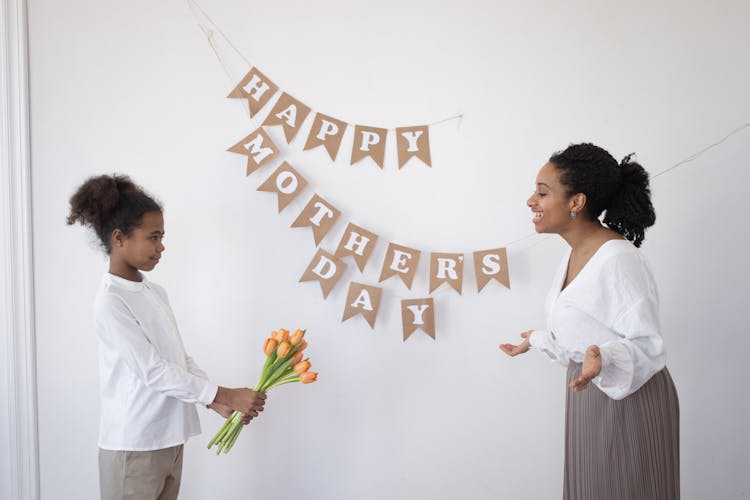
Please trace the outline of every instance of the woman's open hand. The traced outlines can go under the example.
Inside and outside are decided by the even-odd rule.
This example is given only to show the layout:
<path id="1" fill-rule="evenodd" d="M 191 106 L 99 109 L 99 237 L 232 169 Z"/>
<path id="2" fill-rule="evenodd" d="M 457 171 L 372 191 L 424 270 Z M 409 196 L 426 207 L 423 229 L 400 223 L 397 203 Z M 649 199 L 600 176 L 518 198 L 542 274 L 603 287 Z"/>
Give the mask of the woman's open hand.
<path id="1" fill-rule="evenodd" d="M 574 391 L 580 391 L 584 390 L 592 379 L 599 375 L 602 367 L 601 354 L 598 346 L 592 345 L 587 348 L 583 362 L 580 376 L 571 382 L 569 386 Z"/>
<path id="2" fill-rule="evenodd" d="M 529 337 L 532 331 L 531 330 L 520 333 L 520 335 L 524 340 L 520 344 L 516 345 L 508 343 L 500 344 L 499 348 L 508 355 L 512 357 L 517 355 L 522 354 L 528 351 L 530 347 Z"/>

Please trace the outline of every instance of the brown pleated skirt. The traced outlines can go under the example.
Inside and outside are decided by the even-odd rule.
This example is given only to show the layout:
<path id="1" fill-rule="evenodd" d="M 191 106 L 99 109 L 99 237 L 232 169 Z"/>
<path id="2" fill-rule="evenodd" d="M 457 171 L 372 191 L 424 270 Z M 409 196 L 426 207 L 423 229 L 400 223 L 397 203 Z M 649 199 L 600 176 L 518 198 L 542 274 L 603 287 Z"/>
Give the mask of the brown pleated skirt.
<path id="1" fill-rule="evenodd" d="M 573 392 L 567 387 L 564 483 L 563 500 L 671 500 L 680 498 L 679 465 L 679 407 L 676 389 L 668 371 L 665 367 L 634 393 L 621 400 L 612 400 L 592 383 L 582 392 Z M 566 375 L 568 384 L 580 374 L 581 364 L 571 362 Z"/>

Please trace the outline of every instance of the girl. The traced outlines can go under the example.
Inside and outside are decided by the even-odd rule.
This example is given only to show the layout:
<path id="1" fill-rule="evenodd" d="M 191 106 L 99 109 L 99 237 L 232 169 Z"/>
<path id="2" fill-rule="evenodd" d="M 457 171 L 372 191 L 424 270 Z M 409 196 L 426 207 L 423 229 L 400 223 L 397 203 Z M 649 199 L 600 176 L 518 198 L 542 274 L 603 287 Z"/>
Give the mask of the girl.
<path id="1" fill-rule="evenodd" d="M 105 273 L 94 305 L 95 327 L 99 342 L 99 359 L 101 406 L 99 441 L 100 490 L 102 499 L 175 499 L 180 485 L 183 446 L 189 437 L 201 433 L 195 404 L 206 405 L 227 418 L 235 409 L 245 414 L 245 425 L 264 408 L 265 395 L 246 388 L 225 388 L 212 383 L 185 350 L 164 289 L 146 278 L 142 271 L 151 271 L 158 264 L 163 252 L 164 223 L 162 207 L 126 176 L 104 176 L 89 178 L 71 198 L 67 224 L 80 223 L 93 229 L 109 257 L 109 272 Z"/>
<path id="2" fill-rule="evenodd" d="M 553 155 L 536 176 L 536 192 L 528 199 L 537 233 L 560 234 L 571 247 L 561 264 L 547 299 L 548 329 L 523 332 L 521 345 L 503 344 L 499 347 L 508 355 L 515 356 L 534 348 L 567 367 L 566 432 L 565 446 L 564 499 L 652 499 L 667 500 L 679 498 L 679 413 L 677 392 L 666 366 L 665 351 L 660 333 L 656 284 L 645 258 L 638 249 L 644 238 L 645 229 L 655 222 L 647 172 L 628 155 L 620 164 L 606 151 L 592 144 L 577 144 Z M 603 225 L 598 217 L 605 211 Z"/>

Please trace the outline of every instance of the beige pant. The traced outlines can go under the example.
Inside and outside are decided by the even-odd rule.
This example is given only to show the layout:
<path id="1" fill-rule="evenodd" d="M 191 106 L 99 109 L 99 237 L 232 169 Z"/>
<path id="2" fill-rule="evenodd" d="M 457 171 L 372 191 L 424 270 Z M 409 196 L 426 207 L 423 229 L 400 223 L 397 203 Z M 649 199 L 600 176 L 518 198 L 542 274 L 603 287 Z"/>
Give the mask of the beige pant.
<path id="1" fill-rule="evenodd" d="M 183 457 L 183 444 L 171 448 L 149 451 L 135 451 L 99 450 L 100 491 L 102 500 L 173 500 L 177 498 L 180 485 Z"/>

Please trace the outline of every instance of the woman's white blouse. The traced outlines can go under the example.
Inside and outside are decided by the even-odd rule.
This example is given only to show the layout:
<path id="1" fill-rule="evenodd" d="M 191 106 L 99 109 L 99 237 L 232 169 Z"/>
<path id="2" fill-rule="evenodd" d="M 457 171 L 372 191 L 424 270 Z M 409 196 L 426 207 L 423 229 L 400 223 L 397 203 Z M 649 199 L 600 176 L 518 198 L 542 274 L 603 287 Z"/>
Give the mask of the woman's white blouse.
<path id="1" fill-rule="evenodd" d="M 610 240 L 602 245 L 568 286 L 561 291 L 566 276 L 570 250 L 561 263 L 546 301 L 547 331 L 535 330 L 530 337 L 531 346 L 545 353 L 553 360 L 567 366 L 569 361 L 582 362 L 587 348 L 592 345 L 599 346 L 602 358 L 602 371 L 592 382 L 611 398 L 622 399 L 637 390 L 666 364 L 666 355 L 660 332 L 657 289 L 649 265 L 639 250 L 626 240 Z"/>
<path id="2" fill-rule="evenodd" d="M 185 443 L 189 437 L 201 433 L 195 403 L 209 404 L 214 400 L 218 387 L 207 379 L 206 375 L 186 353 L 165 292 L 162 288 L 143 277 L 142 282 L 133 282 L 105 273 L 94 307 L 96 332 L 99 340 L 99 357 L 101 404 L 99 447 L 103 449 L 141 451 L 165 448 Z"/>

